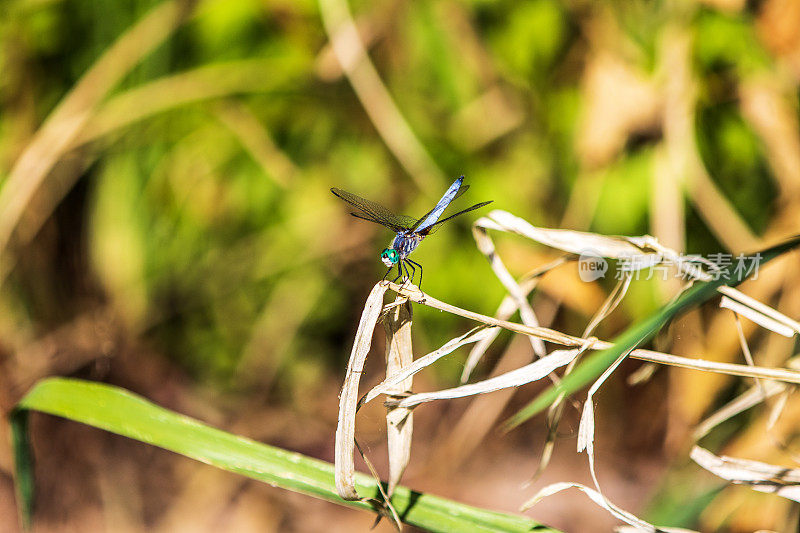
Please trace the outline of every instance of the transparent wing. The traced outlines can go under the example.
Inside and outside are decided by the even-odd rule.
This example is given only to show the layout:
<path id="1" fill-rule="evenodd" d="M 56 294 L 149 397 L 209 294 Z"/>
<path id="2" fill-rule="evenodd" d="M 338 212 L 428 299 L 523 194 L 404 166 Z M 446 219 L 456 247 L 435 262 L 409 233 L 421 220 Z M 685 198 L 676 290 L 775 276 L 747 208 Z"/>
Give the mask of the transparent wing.
<path id="1" fill-rule="evenodd" d="M 424 235 L 428 235 L 434 233 L 444 222 L 468 212 L 480 208 L 493 202 L 491 201 L 485 201 L 487 202 L 482 202 L 462 210 L 454 214 L 450 215 L 443 219 L 439 220 L 427 228 L 418 232 Z"/>
<path id="2" fill-rule="evenodd" d="M 427 228 L 433 225 L 443 213 L 451 202 L 465 193 L 468 189 L 470 185 L 463 185 L 464 176 L 462 176 L 454 181 L 433 209 L 432 209 L 422 217 L 418 219 L 411 229 L 414 231 L 422 233 Z"/>
<path id="3" fill-rule="evenodd" d="M 336 188 L 331 188 L 331 192 L 354 207 L 356 211 L 350 213 L 355 217 L 380 224 L 397 232 L 408 231 L 418 220 L 409 216 L 395 214 L 379 204 L 368 200 L 346 191 Z"/>

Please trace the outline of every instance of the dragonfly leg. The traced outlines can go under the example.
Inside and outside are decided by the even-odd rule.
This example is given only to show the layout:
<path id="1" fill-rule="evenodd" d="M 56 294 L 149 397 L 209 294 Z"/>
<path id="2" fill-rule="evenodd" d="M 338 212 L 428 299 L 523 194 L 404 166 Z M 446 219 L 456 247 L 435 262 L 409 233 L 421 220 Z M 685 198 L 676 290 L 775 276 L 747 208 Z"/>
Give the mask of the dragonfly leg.
<path id="1" fill-rule="evenodd" d="M 406 268 L 407 272 L 410 272 L 409 280 L 412 285 L 413 283 L 413 279 L 416 272 L 416 271 L 413 265 L 413 261 L 409 260 L 406 260 Z"/>
<path id="2" fill-rule="evenodd" d="M 400 286 L 404 286 L 408 281 L 408 268 L 405 262 L 405 260 L 401 260 L 398 264 L 398 269 L 400 270 L 402 277 L 403 275 L 403 280 Z"/>
<path id="3" fill-rule="evenodd" d="M 422 266 L 418 263 L 412 260 L 407 260 L 407 262 L 419 268 L 420 272 L 420 275 L 418 287 L 421 291 L 422 278 L 423 272 Z"/>
<path id="4" fill-rule="evenodd" d="M 403 273 L 402 268 L 402 263 L 398 263 L 397 266 L 398 273 L 396 277 L 391 281 L 394 283 L 396 283 Z M 391 266 L 389 270 L 390 272 L 391 270 Z M 387 274 L 388 276 L 388 272 L 387 270 Z"/>
<path id="5" fill-rule="evenodd" d="M 382 279 L 385 280 L 391 271 L 393 267 L 389 267 L 389 268 L 385 274 L 384 275 Z"/>

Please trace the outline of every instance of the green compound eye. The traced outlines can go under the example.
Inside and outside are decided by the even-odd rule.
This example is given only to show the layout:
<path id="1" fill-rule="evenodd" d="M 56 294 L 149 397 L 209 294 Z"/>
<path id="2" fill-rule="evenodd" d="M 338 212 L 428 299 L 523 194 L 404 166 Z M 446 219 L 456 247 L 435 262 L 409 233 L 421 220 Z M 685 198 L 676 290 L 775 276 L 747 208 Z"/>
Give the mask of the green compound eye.
<path id="1" fill-rule="evenodd" d="M 388 265 L 393 265 L 397 263 L 399 259 L 399 255 L 397 251 L 391 248 L 388 248 L 383 250 L 381 254 L 381 261 Z"/>

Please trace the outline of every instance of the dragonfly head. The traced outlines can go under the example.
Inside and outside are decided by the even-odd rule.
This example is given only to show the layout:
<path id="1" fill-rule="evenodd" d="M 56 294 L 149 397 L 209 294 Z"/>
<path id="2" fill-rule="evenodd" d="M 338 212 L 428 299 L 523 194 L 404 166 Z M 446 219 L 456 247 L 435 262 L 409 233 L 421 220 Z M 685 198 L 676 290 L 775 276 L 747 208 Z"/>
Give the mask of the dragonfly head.
<path id="1" fill-rule="evenodd" d="M 398 263 L 399 259 L 399 255 L 398 251 L 393 248 L 387 248 L 382 251 L 381 256 L 381 260 L 387 267 L 391 267 Z"/>

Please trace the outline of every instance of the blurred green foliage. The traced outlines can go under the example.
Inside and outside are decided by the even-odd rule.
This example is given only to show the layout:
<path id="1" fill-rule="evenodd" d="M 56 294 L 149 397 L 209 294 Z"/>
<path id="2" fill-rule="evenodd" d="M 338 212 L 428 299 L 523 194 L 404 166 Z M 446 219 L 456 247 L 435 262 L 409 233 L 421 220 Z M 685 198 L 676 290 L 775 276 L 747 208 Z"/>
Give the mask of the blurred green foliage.
<path id="1" fill-rule="evenodd" d="M 341 186 L 414 215 L 435 199 L 419 192 L 377 134 L 345 78 L 324 82 L 317 74 L 326 40 L 316 3 L 241 2 L 202 1 L 191 19 L 129 74 L 114 92 L 118 95 L 147 82 L 206 65 L 259 57 L 270 81 L 263 88 L 172 108 L 100 140 L 92 146 L 82 180 L 89 184 L 89 201 L 69 208 L 82 210 L 91 250 L 91 275 L 129 321 L 200 378 L 236 387 L 236 371 L 262 313 L 287 277 L 300 268 L 307 281 L 318 286 L 288 335 L 297 339 L 284 345 L 285 354 L 260 355 L 292 361 L 310 346 L 319 352 L 314 359 L 340 366 L 348 350 L 340 332 L 353 327 L 358 296 L 381 272 L 375 255 L 391 235 L 345 218 L 346 208 L 327 196 L 328 186 Z M 591 45 L 582 26 L 592 8 L 550 0 L 514 3 L 388 3 L 353 7 L 366 28 L 379 33 L 369 52 L 397 104 L 448 179 L 464 172 L 472 186 L 469 200 L 495 199 L 492 208 L 504 208 L 539 225 L 557 225 L 582 165 L 574 153 L 585 105 L 579 56 Z M 40 121 L 120 35 L 158 3 L 147 0 L 104 5 L 80 0 L 68 2 L 11 2 L 2 22 L 5 109 L 23 98 L 26 108 L 2 114 L 4 161 L 12 161 L 25 137 L 19 131 Z M 769 68 L 769 57 L 755 38 L 750 14 L 726 14 L 702 7 L 690 16 L 703 105 L 697 115 L 697 140 L 708 169 L 745 219 L 759 231 L 767 224 L 772 191 L 760 142 L 716 85 L 755 69 Z M 424 244 L 416 257 L 425 265 L 425 285 L 434 295 L 489 312 L 503 293 L 472 244 L 463 219 Z M 654 138 L 619 155 L 603 169 L 603 186 L 590 229 L 606 233 L 639 234 L 648 232 Z M 512 95 L 520 123 L 487 143 L 470 147 L 458 133 L 460 114 L 495 83 Z M 607 12 L 625 31 L 642 69 L 651 71 L 657 47 L 654 31 L 671 14 L 664 2 L 615 2 Z M 246 144 L 246 135 L 225 123 L 224 106 L 234 106 L 250 116 L 296 169 L 292 175 L 274 175 L 280 166 L 260 161 Z M 356 249 L 336 246 L 350 235 L 363 239 Z M 426 327 L 445 330 L 450 317 L 433 318 Z M 429 189 L 444 190 L 446 180 Z"/>

